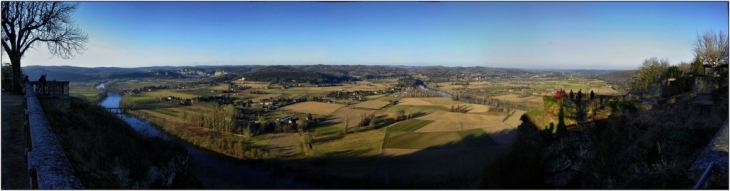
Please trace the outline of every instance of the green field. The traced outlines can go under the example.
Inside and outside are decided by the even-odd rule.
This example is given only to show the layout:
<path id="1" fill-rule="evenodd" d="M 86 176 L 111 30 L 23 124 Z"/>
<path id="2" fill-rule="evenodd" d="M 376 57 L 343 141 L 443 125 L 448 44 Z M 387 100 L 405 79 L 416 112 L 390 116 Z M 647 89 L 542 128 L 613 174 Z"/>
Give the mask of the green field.
<path id="1" fill-rule="evenodd" d="M 471 130 L 457 131 L 429 132 L 391 132 L 387 134 L 385 139 L 386 143 L 384 147 L 388 148 L 411 149 L 422 149 L 438 147 L 440 149 L 455 149 L 468 148 L 492 146 L 496 146 L 498 144 L 481 129 L 469 129 Z"/>
<path id="2" fill-rule="evenodd" d="M 331 126 L 327 126 L 323 127 L 318 127 L 314 130 L 316 135 L 322 136 L 326 135 L 335 134 L 343 131 L 341 127 Z"/>
<path id="3" fill-rule="evenodd" d="M 428 125 L 429 124 L 434 121 L 429 120 L 411 119 L 413 120 L 404 121 L 393 125 L 387 128 L 387 132 L 412 132 L 417 130 L 424 126 Z"/>
<path id="4" fill-rule="evenodd" d="M 157 109 L 153 109 L 149 110 L 151 111 L 163 114 L 174 117 L 178 117 L 177 112 L 169 110 L 170 109 L 159 108 L 155 108 Z"/>

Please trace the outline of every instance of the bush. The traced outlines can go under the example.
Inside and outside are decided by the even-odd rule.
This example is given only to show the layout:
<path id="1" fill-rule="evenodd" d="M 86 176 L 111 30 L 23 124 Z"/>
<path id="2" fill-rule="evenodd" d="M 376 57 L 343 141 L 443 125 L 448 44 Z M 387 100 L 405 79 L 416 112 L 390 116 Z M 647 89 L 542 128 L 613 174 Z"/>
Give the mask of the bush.
<path id="1" fill-rule="evenodd" d="M 557 104 L 558 100 L 553 96 L 543 96 L 543 101 L 546 105 L 551 104 Z"/>

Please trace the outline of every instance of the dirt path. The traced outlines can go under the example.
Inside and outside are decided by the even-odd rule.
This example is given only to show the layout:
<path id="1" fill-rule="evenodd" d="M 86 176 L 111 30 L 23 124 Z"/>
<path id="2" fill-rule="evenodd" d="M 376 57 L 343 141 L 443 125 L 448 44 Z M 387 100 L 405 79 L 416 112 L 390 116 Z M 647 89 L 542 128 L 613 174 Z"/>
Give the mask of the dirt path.
<path id="1" fill-rule="evenodd" d="M 24 119 L 23 96 L 13 94 L 6 92 L 2 92 L 2 110 L 0 111 L 2 114 L 2 169 L 2 189 L 29 189 L 29 179 L 24 155 L 26 142 L 25 137 L 25 132 L 23 125 L 25 121 Z"/>

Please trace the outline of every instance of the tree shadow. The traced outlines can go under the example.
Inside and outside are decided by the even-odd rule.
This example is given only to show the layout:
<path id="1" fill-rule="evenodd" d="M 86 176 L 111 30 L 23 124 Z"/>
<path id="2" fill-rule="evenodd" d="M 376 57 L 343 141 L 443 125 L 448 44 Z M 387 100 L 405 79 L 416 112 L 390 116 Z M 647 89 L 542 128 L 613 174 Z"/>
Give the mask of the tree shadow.
<path id="1" fill-rule="evenodd" d="M 567 134 L 567 127 L 565 123 L 565 114 L 564 107 L 565 106 L 561 105 L 559 110 L 558 119 L 557 130 L 553 132 L 560 136 Z M 551 124 L 552 126 L 552 123 Z"/>
<path id="2" fill-rule="evenodd" d="M 334 120 L 339 118 L 329 115 L 326 116 L 321 118 L 317 121 L 316 127 L 327 126 L 331 126 L 339 123 L 335 122 L 336 121 Z"/>
<path id="3" fill-rule="evenodd" d="M 339 140 L 345 137 L 346 136 L 336 132 L 331 132 L 333 133 L 329 133 L 321 135 L 313 140 L 315 144 L 316 143 L 325 143 L 337 140 Z M 327 135 L 329 136 L 324 136 Z"/>

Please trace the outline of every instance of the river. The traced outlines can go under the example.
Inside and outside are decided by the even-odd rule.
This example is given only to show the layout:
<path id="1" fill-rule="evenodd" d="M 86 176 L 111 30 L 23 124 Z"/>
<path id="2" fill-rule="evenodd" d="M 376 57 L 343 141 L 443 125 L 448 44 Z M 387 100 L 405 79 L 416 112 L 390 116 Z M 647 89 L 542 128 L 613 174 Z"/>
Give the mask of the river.
<path id="1" fill-rule="evenodd" d="M 453 97 L 452 94 L 443 91 L 432 89 L 431 89 L 427 87 L 422 84 L 419 84 L 418 86 L 419 88 L 428 92 L 431 92 L 436 93 L 442 96 L 447 98 L 451 98 Z"/>
<path id="2" fill-rule="evenodd" d="M 130 115 L 124 114 L 117 114 L 118 117 L 130 125 L 136 131 L 144 136 L 153 137 L 159 137 L 165 140 L 181 144 L 187 149 L 190 161 L 196 176 L 206 187 L 206 189 L 301 189 L 313 188 L 309 184 L 301 182 L 296 182 L 293 176 L 289 175 L 278 176 L 273 179 L 271 171 L 262 169 L 251 162 L 229 157 L 212 151 L 195 146 L 183 140 L 177 138 L 163 131 L 146 121 Z M 119 103 L 123 97 L 120 94 L 109 92 L 107 97 L 102 100 L 99 104 L 105 108 L 119 108 Z"/>
<path id="3" fill-rule="evenodd" d="M 105 89 L 105 84 L 103 83 L 99 83 L 96 87 L 95 85 L 95 89 L 99 90 L 104 89 Z"/>

